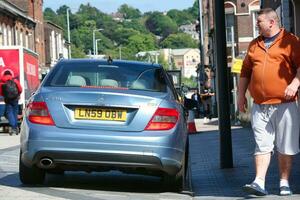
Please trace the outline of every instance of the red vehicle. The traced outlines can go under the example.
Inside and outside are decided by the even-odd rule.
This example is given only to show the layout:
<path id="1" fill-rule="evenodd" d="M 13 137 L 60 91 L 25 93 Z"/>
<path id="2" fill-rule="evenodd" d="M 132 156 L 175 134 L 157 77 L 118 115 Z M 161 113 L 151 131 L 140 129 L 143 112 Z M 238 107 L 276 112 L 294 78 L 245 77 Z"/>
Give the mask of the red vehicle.
<path id="1" fill-rule="evenodd" d="M 39 77 L 38 64 L 38 55 L 34 52 L 30 50 L 20 46 L 8 46 L 6 47 L 0 47 L 0 77 L 2 76 L 4 71 L 8 69 L 12 72 L 14 78 L 18 79 L 22 85 L 23 91 L 20 97 L 19 103 L 20 107 L 20 112 L 22 111 L 25 105 L 26 101 L 30 96 L 38 87 L 40 83 Z M 3 101 L 3 97 L 0 96 L 0 118 L 1 116 L 0 126 L 7 126 L 7 120 L 4 120 L 3 116 L 5 116 L 5 105 Z"/>

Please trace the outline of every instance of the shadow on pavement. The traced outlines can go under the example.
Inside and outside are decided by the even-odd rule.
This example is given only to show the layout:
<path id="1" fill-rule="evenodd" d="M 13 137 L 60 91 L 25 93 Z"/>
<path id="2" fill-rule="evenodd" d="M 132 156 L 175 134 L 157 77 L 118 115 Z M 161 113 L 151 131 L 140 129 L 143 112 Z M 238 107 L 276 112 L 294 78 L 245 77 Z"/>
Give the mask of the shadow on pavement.
<path id="1" fill-rule="evenodd" d="M 198 134 L 190 135 L 190 144 L 191 148 L 190 151 L 192 163 L 193 187 L 195 193 L 195 197 L 207 196 L 214 197 L 235 197 L 248 198 L 241 188 L 245 184 L 252 182 L 255 177 L 255 172 L 253 159 L 254 141 L 251 128 L 241 128 L 237 129 L 232 129 L 232 140 L 233 162 L 234 167 L 230 169 L 220 169 L 220 135 L 219 131 L 209 131 Z M 273 155 L 266 181 L 266 188 L 271 195 L 278 195 L 279 191 L 279 179 L 276 155 Z M 293 169 L 290 180 L 291 187 L 295 195 L 300 193 L 300 158 L 298 154 L 294 160 Z"/>

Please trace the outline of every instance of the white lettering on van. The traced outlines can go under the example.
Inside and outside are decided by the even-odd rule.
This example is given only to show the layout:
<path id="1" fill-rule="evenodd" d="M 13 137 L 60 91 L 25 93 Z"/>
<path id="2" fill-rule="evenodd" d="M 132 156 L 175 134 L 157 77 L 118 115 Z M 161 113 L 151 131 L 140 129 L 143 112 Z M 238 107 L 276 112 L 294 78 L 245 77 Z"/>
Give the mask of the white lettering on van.
<path id="1" fill-rule="evenodd" d="M 27 73 L 29 75 L 36 76 L 36 66 L 35 65 L 30 63 L 26 63 Z"/>
<path id="2" fill-rule="evenodd" d="M 2 57 L 0 57 L 0 65 L 1 67 L 5 67 L 5 65 L 4 61 Z"/>

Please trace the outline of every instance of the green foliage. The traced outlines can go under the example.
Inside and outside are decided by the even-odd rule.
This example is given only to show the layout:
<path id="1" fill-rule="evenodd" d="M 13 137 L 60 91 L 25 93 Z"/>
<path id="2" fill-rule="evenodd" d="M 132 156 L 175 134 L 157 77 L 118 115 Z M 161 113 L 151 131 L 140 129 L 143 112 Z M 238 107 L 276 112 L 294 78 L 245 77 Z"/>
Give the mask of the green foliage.
<path id="1" fill-rule="evenodd" d="M 177 24 L 168 16 L 161 14 L 163 13 L 157 12 L 153 12 L 148 18 L 145 23 L 146 26 L 148 30 L 156 35 L 162 36 L 164 38 L 168 36 L 169 34 L 176 33 L 178 30 Z"/>
<path id="2" fill-rule="evenodd" d="M 74 58 L 86 58 L 86 54 L 87 53 L 83 52 L 82 48 L 78 47 L 74 45 L 72 45 L 71 48 L 72 49 L 71 53 L 71 57 Z"/>
<path id="3" fill-rule="evenodd" d="M 196 77 L 192 76 L 190 78 L 182 77 L 182 83 L 186 86 L 190 88 L 196 88 L 197 86 L 197 82 Z"/>
<path id="4" fill-rule="evenodd" d="M 152 35 L 148 34 L 137 34 L 139 35 L 134 35 L 128 38 L 128 44 L 126 47 L 130 49 L 134 54 L 141 51 L 148 51 L 153 50 L 156 48 L 155 45 L 155 39 Z M 132 56 L 134 56 L 133 54 Z"/>
<path id="5" fill-rule="evenodd" d="M 88 4 L 81 4 L 77 12 L 72 13 L 69 9 L 69 18 L 71 34 L 72 52 L 72 57 L 79 58 L 89 54 L 93 49 L 93 30 L 101 28 L 103 30 L 95 32 L 95 39 L 101 39 L 98 44 L 98 54 L 110 55 L 114 58 L 119 58 L 119 48 L 121 45 L 122 55 L 122 59 L 139 59 L 134 56 L 140 51 L 148 51 L 158 49 L 165 47 L 170 48 L 190 48 L 197 47 L 197 42 L 193 40 L 188 35 L 177 34 L 179 25 L 196 21 L 193 17 L 192 11 L 196 13 L 198 4 L 194 3 L 193 8 L 181 11 L 179 10 L 170 10 L 167 15 L 157 12 L 149 12 L 142 14 L 139 10 L 128 5 L 124 4 L 119 7 L 118 11 L 124 15 L 125 20 L 121 22 L 115 21 L 112 17 L 87 3 Z M 64 33 L 64 39 L 67 40 L 67 17 L 66 13 L 69 6 L 63 5 L 55 11 L 49 8 L 44 9 L 44 19 L 56 24 L 62 28 Z M 168 64 L 159 57 L 159 61 L 163 66 L 168 68 Z M 161 38 L 165 39 L 159 44 Z"/>
<path id="6" fill-rule="evenodd" d="M 123 14 L 123 17 L 126 19 L 133 19 L 141 17 L 141 13 L 140 10 L 127 5 L 128 4 L 123 4 L 123 6 L 122 4 L 118 10 L 119 13 Z"/>
<path id="7" fill-rule="evenodd" d="M 174 9 L 173 9 L 169 11 L 168 11 L 167 15 L 174 21 L 176 22 L 178 26 L 185 24 L 189 24 L 193 22 L 194 21 L 195 21 L 194 17 L 188 12 L 186 11 L 182 11 Z"/>
<path id="8" fill-rule="evenodd" d="M 183 33 L 180 33 L 176 34 L 172 34 L 170 35 L 159 44 L 164 48 L 178 49 L 179 48 L 197 48 L 198 44 L 196 40 L 193 39 L 190 35 Z"/>

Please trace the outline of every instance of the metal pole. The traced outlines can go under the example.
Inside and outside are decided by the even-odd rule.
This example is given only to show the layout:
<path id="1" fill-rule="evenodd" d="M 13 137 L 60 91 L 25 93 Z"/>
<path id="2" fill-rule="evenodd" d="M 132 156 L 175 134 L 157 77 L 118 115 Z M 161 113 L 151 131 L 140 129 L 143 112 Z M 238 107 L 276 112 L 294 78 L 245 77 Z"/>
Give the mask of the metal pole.
<path id="1" fill-rule="evenodd" d="M 234 111 L 234 115 L 233 113 L 234 119 L 235 126 L 236 125 L 238 125 L 237 112 L 238 112 L 237 99 L 237 78 L 235 73 L 233 73 L 233 92 L 232 90 L 233 95 Z M 235 36 L 234 32 L 234 28 L 235 27 L 231 26 L 231 42 L 232 58 L 232 64 L 234 63 L 235 57 L 235 47 L 234 34 Z"/>
<path id="2" fill-rule="evenodd" d="M 67 8 L 66 12 L 67 10 L 67 21 L 68 35 L 68 44 L 69 42 L 68 46 L 69 44 L 68 49 L 68 57 L 70 60 L 71 56 L 71 47 L 70 34 L 70 30 L 69 15 L 69 8 Z"/>
<path id="3" fill-rule="evenodd" d="M 93 30 L 93 55 L 95 55 L 95 31 L 97 30 Z"/>
<path id="4" fill-rule="evenodd" d="M 230 120 L 230 107 L 229 98 L 230 94 L 228 80 L 227 65 L 226 44 L 225 25 L 225 20 L 224 1 L 215 1 L 215 24 L 216 44 L 216 48 L 217 78 L 217 91 L 219 119 L 220 141 L 220 168 L 233 168 L 232 149 L 231 127 Z"/>
<path id="5" fill-rule="evenodd" d="M 119 58 L 121 61 L 122 57 L 121 46 L 119 46 Z"/>
<path id="6" fill-rule="evenodd" d="M 96 51 L 95 55 L 98 55 L 98 41 L 101 41 L 101 39 L 96 39 L 95 42 L 95 53 Z"/>
<path id="7" fill-rule="evenodd" d="M 204 67 L 204 55 L 203 46 L 204 42 L 203 31 L 203 25 L 202 4 L 202 0 L 198 0 L 199 8 L 199 40 L 200 38 L 199 42 L 200 58 L 200 65 L 198 81 L 198 90 L 200 93 L 201 87 L 201 83 L 200 76 L 201 78 L 201 73 L 203 73 Z"/>

